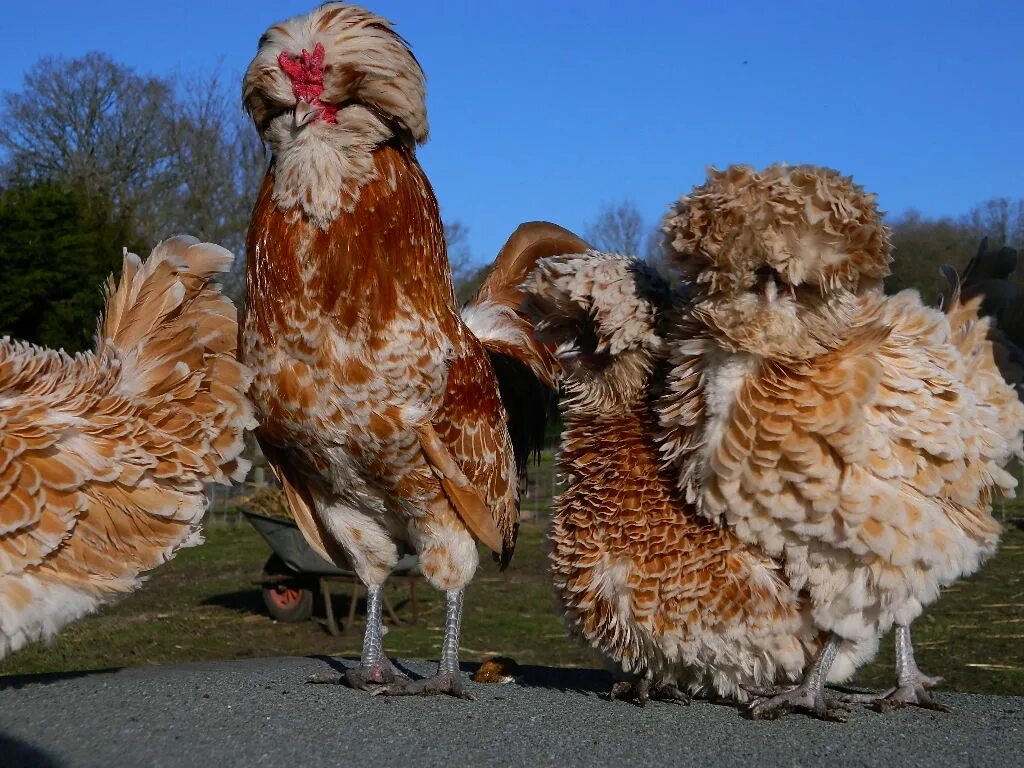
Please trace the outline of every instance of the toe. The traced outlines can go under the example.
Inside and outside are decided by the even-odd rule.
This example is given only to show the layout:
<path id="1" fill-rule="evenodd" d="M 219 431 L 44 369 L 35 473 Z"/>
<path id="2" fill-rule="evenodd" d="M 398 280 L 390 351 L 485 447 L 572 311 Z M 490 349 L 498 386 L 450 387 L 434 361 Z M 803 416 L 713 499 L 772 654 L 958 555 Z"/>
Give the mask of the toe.
<path id="1" fill-rule="evenodd" d="M 741 685 L 741 688 L 751 696 L 756 699 L 767 699 L 776 697 L 794 690 L 794 686 L 774 686 L 765 688 L 754 686 Z"/>
<path id="2" fill-rule="evenodd" d="M 315 674 L 308 677 L 305 681 L 306 684 L 342 684 L 344 680 L 343 676 L 337 675 Z"/>
<path id="3" fill-rule="evenodd" d="M 657 688 L 655 696 L 658 700 L 676 703 L 688 706 L 691 702 L 690 696 L 675 685 L 662 685 Z"/>
<path id="4" fill-rule="evenodd" d="M 608 695 L 609 700 L 613 701 L 617 699 L 624 699 L 629 696 L 630 696 L 633 690 L 633 686 L 630 682 L 623 681 L 614 682 Z"/>
<path id="5" fill-rule="evenodd" d="M 446 674 L 414 681 L 398 680 L 379 687 L 372 691 L 373 695 L 395 696 L 430 695 L 446 694 L 456 698 L 471 700 L 475 700 L 474 696 L 465 688 L 460 677 L 456 675 Z"/>

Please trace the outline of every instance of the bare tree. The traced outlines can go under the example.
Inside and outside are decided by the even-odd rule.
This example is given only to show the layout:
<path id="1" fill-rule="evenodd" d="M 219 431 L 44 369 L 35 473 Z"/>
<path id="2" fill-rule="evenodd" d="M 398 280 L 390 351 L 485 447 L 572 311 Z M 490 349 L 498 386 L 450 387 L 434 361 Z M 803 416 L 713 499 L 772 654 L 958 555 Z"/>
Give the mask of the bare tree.
<path id="1" fill-rule="evenodd" d="M 603 206 L 598 216 L 585 227 L 583 237 L 599 250 L 626 255 L 640 256 L 645 239 L 646 229 L 643 217 L 635 204 L 629 200 L 616 204 Z"/>
<path id="2" fill-rule="evenodd" d="M 0 101 L 0 147 L 6 156 L 4 175 L 8 183 L 45 180 L 69 186 L 111 209 L 118 220 L 130 222 L 140 241 L 150 245 L 169 235 L 185 232 L 223 245 L 239 255 L 243 252 L 247 223 L 266 165 L 265 153 L 256 133 L 237 104 L 233 85 L 216 72 L 210 76 L 162 78 L 140 75 L 102 53 L 90 53 L 78 59 L 43 58 L 28 71 L 23 92 L 6 93 Z M 237 299 L 243 290 L 244 260 L 239 257 L 225 287 Z M 61 119 L 40 119 L 41 115 L 59 115 Z"/>
<path id="3" fill-rule="evenodd" d="M 584 238 L 599 250 L 643 258 L 669 281 L 675 281 L 678 277 L 677 271 L 669 261 L 666 246 L 659 222 L 651 227 L 647 226 L 637 206 L 631 201 L 624 201 L 615 205 L 605 205 L 597 217 L 587 225 L 584 231 Z"/>
<path id="4" fill-rule="evenodd" d="M 457 299 L 461 305 L 468 301 L 473 297 L 485 278 L 490 265 L 481 266 L 473 263 L 468 243 L 468 227 L 458 220 L 444 221 L 445 236 L 453 283 Z"/>
<path id="5" fill-rule="evenodd" d="M 227 291 L 233 298 L 241 298 L 244 288 L 244 245 L 248 222 L 267 164 L 266 154 L 255 130 L 234 99 L 229 97 L 232 90 L 219 71 L 207 76 L 178 78 L 178 109 L 170 130 L 172 192 L 162 199 L 153 223 L 153 233 L 160 238 L 183 231 L 222 245 L 238 255 L 232 271 L 225 282 Z"/>
<path id="6" fill-rule="evenodd" d="M 453 282 L 457 283 L 466 277 L 466 273 L 471 271 L 471 256 L 468 243 L 468 228 L 461 222 L 457 220 L 444 221 L 444 232 L 448 256 Z"/>
<path id="7" fill-rule="evenodd" d="M 960 220 L 961 225 L 971 230 L 977 239 L 988 236 L 993 247 L 1007 246 L 1019 249 L 1024 248 L 1024 199 L 1013 200 L 1003 197 L 990 199 L 976 206 Z"/>
<path id="8" fill-rule="evenodd" d="M 1004 245 L 1017 248 L 1024 246 L 1024 200 L 997 198 L 979 204 L 966 214 L 959 217 L 929 218 L 912 209 L 887 220 L 892 234 L 893 256 L 892 275 L 886 279 L 886 288 L 891 292 L 907 288 L 918 288 L 927 299 L 933 296 L 946 284 L 939 272 L 939 267 L 946 263 L 962 270 L 976 250 L 981 239 L 988 236 L 991 248 L 997 250 Z"/>
<path id="9" fill-rule="evenodd" d="M 166 192 L 170 150 L 167 133 L 173 108 L 170 83 L 157 78 L 141 76 L 102 53 L 92 52 L 78 59 L 46 57 L 34 64 L 25 75 L 23 92 L 5 93 L 0 104 L 0 146 L 7 154 L 7 177 L 63 182 L 89 194 L 100 192 L 121 212 L 146 216 L 146 201 Z"/>

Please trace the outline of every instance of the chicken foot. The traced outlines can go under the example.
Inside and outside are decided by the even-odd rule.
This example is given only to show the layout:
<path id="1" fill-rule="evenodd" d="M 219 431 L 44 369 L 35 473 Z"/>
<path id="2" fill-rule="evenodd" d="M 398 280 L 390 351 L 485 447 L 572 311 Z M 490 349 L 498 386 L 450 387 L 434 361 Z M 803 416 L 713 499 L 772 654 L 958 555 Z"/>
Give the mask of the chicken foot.
<path id="1" fill-rule="evenodd" d="M 393 683 L 399 678 L 394 667 L 383 651 L 382 640 L 383 631 L 381 622 L 382 594 L 380 585 L 369 585 L 367 589 L 366 623 L 362 653 L 359 666 L 346 670 L 342 676 L 324 676 L 314 675 L 307 680 L 308 683 L 319 684 L 341 683 L 358 690 L 373 690 L 377 687 Z"/>
<path id="2" fill-rule="evenodd" d="M 754 698 L 748 710 L 754 719 L 775 719 L 785 715 L 796 709 L 801 709 L 820 719 L 838 722 L 845 722 L 846 718 L 839 714 L 839 709 L 829 703 L 825 696 L 824 685 L 839 648 L 840 639 L 832 633 L 828 641 L 822 648 L 806 672 L 801 683 L 795 686 L 785 686 L 766 689 L 745 688 Z"/>
<path id="3" fill-rule="evenodd" d="M 434 695 L 443 693 L 459 698 L 470 699 L 474 698 L 464 687 L 460 672 L 458 657 L 461 618 L 463 606 L 463 589 L 451 589 L 446 592 L 446 611 L 441 656 L 436 674 L 432 677 L 414 681 L 400 680 L 373 690 L 373 695 Z"/>
<path id="4" fill-rule="evenodd" d="M 691 703 L 690 696 L 675 685 L 670 683 L 654 683 L 650 677 L 646 675 L 635 680 L 619 680 L 614 683 L 608 695 L 610 701 L 618 699 L 635 701 L 641 707 L 645 706 L 648 700 L 663 701 L 686 705 Z"/>
<path id="5" fill-rule="evenodd" d="M 877 711 L 886 712 L 912 705 L 941 712 L 950 712 L 949 708 L 935 700 L 928 691 L 943 682 L 942 677 L 934 677 L 923 674 L 917 666 L 913 651 L 909 625 L 897 625 L 895 633 L 897 685 L 881 694 L 852 694 L 842 697 L 841 701 L 855 703 L 870 703 Z"/>

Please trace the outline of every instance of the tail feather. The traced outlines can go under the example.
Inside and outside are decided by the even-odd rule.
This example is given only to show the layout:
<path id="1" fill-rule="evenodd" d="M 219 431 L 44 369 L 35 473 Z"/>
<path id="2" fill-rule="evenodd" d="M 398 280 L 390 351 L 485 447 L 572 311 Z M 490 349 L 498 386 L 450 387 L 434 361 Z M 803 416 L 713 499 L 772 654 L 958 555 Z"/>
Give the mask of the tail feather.
<path id="1" fill-rule="evenodd" d="M 554 411 L 558 368 L 552 352 L 535 338 L 533 324 L 520 308 L 525 297 L 520 286 L 540 259 L 556 255 L 586 251 L 590 247 L 587 243 L 562 227 L 546 222 L 526 222 L 517 228 L 502 248 L 477 294 L 463 310 L 463 320 L 484 345 L 490 355 L 509 420 L 509 429 L 518 468 L 521 474 L 525 472 L 530 456 L 542 447 L 547 422 Z"/>
<path id="2" fill-rule="evenodd" d="M 244 431 L 256 425 L 246 394 L 252 375 L 235 358 L 237 327 L 234 308 L 211 278 L 231 267 L 232 254 L 219 247 L 180 236 L 159 244 L 146 262 L 127 252 L 120 281 L 108 280 L 105 312 L 98 323 L 96 353 L 72 357 L 18 343 L 1 343 L 0 418 L 6 451 L 2 457 L 16 486 L 0 503 L 0 578 L 0 656 L 32 640 L 51 635 L 62 626 L 139 585 L 142 573 L 170 559 L 179 548 L 200 543 L 199 527 L 207 505 L 205 484 L 243 479 L 249 464 L 242 457 Z"/>

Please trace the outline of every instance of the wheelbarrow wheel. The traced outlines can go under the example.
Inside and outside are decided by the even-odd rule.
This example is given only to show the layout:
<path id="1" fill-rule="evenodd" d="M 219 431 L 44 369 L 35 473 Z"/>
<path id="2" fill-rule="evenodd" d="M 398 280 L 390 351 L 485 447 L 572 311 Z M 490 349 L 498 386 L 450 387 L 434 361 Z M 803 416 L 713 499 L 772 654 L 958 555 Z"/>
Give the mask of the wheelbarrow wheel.
<path id="1" fill-rule="evenodd" d="M 285 622 L 299 622 L 308 620 L 312 616 L 314 603 L 314 590 L 301 586 L 301 580 L 297 579 L 274 584 L 265 584 L 262 589 L 262 596 L 268 612 L 274 619 Z M 293 575 L 293 573 L 275 553 L 268 560 L 264 567 L 263 573 L 264 577 L 272 577 Z"/>

